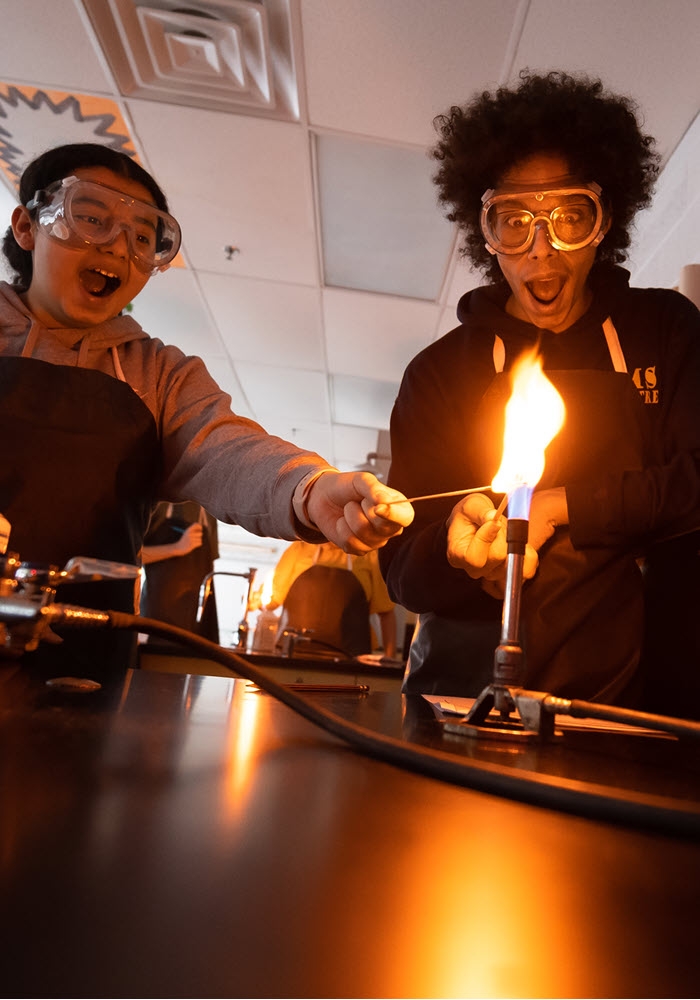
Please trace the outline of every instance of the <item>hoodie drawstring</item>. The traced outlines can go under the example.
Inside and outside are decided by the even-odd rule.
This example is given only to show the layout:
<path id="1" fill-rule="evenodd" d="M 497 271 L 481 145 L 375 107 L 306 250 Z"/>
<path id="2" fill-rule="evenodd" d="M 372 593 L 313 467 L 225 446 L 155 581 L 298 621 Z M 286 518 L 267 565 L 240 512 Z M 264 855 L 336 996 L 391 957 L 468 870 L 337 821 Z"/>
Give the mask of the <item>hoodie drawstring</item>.
<path id="1" fill-rule="evenodd" d="M 81 338 L 77 362 L 77 367 L 86 367 L 87 356 L 89 349 L 89 334 Z"/>
<path id="2" fill-rule="evenodd" d="M 127 382 L 124 374 L 118 354 L 117 345 L 112 345 L 110 349 L 116 378 L 120 381 Z M 87 367 L 87 359 L 90 343 L 90 337 L 87 335 L 81 340 L 77 363 L 78 367 Z"/>
<path id="3" fill-rule="evenodd" d="M 35 321 L 31 319 L 29 330 L 21 353 L 21 357 L 31 357 L 39 337 L 39 324 Z"/>
<path id="4" fill-rule="evenodd" d="M 122 382 L 126 382 L 126 380 L 121 364 L 118 353 L 117 345 L 112 345 L 111 351 L 116 378 Z"/>
<path id="5" fill-rule="evenodd" d="M 40 323 L 32 321 L 21 353 L 21 357 L 32 357 L 36 345 L 39 338 Z M 88 334 L 81 339 L 76 366 L 77 367 L 88 367 L 87 362 L 90 343 L 90 336 Z M 124 374 L 118 353 L 118 348 L 115 343 L 110 349 L 115 375 L 118 380 L 123 382 L 127 381 Z"/>

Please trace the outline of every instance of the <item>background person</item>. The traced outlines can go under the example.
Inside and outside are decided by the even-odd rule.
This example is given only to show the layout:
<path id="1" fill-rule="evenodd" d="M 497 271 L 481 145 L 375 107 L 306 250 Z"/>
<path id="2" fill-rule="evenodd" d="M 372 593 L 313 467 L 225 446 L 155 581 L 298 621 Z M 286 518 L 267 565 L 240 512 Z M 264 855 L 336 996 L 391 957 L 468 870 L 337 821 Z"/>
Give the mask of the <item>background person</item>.
<path id="1" fill-rule="evenodd" d="M 197 622 L 200 589 L 204 579 L 214 568 L 215 560 L 219 557 L 217 522 L 198 504 L 187 501 L 178 504 L 162 503 L 157 506 L 151 517 L 141 554 L 144 571 L 144 582 L 140 597 L 140 615 L 154 618 L 195 632 L 214 642 L 219 643 L 218 617 L 215 599 L 211 598 L 206 602 L 201 622 Z M 164 642 L 160 637 L 148 636 L 147 642 Z"/>
<path id="2" fill-rule="evenodd" d="M 274 572 L 271 597 L 267 605 L 268 611 L 283 607 L 278 635 L 286 628 L 312 630 L 312 639 L 355 655 L 372 652 L 370 616 L 376 614 L 380 623 L 381 643 L 385 657 L 395 658 L 397 650 L 395 607 L 389 596 L 379 568 L 376 552 L 372 551 L 363 556 L 355 556 L 345 553 L 330 542 L 318 545 L 297 540 L 282 553 Z"/>
<path id="3" fill-rule="evenodd" d="M 526 687 L 567 696 L 633 705 L 644 704 L 643 673 L 651 671 L 647 700 L 665 687 L 676 713 L 697 711 L 700 650 L 688 605 L 700 605 L 698 562 L 700 512 L 700 314 L 691 302 L 673 290 L 629 288 L 629 273 L 622 269 L 635 213 L 649 203 L 659 163 L 652 139 L 641 131 L 632 101 L 607 92 L 600 81 L 558 72 L 541 75 L 525 72 L 517 85 L 483 93 L 435 120 L 440 138 L 434 150 L 440 199 L 461 229 L 465 257 L 486 273 L 489 283 L 464 295 L 458 305 L 459 326 L 421 352 L 406 369 L 392 416 L 390 484 L 412 497 L 490 483 L 501 459 L 504 405 L 510 393 L 509 372 L 515 362 L 534 347 L 567 406 L 566 424 L 547 450 L 545 471 L 532 500 L 521 612 Z M 504 517 L 494 522 L 493 497 L 477 494 L 457 501 L 438 500 L 417 504 L 414 524 L 378 555 L 393 600 L 420 614 L 420 629 L 412 646 L 404 690 L 475 696 L 492 680 L 494 651 L 499 642 L 506 549 Z M 668 654 L 641 659 L 645 632 L 647 649 Z"/>

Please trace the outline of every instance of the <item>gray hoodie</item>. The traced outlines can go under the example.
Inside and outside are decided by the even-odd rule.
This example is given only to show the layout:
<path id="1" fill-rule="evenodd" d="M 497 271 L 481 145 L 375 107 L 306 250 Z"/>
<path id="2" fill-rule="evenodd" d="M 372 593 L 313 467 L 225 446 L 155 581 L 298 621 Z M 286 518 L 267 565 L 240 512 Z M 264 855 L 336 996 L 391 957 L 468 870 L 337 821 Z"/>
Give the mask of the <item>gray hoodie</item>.
<path id="1" fill-rule="evenodd" d="M 127 383 L 153 414 L 161 444 L 164 474 L 156 495 L 168 501 L 195 500 L 221 521 L 238 524 L 257 535 L 282 538 L 317 537 L 295 520 L 291 501 L 296 486 L 307 473 L 329 466 L 319 455 L 301 450 L 279 438 L 267 434 L 258 423 L 232 413 L 230 396 L 223 392 L 209 374 L 202 360 L 149 336 L 131 316 L 121 316 L 87 329 L 46 328 L 36 319 L 9 284 L 0 281 L 0 355 L 29 357 L 58 365 L 95 369 Z"/>

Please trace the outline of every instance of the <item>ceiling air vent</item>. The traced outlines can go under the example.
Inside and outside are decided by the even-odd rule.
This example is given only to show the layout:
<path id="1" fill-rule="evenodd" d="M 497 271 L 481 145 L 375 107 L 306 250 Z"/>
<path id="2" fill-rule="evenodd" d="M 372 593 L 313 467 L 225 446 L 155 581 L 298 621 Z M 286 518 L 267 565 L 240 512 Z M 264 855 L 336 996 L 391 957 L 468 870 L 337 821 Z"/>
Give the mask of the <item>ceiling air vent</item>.
<path id="1" fill-rule="evenodd" d="M 82 0 L 123 96 L 294 121 L 299 120 L 294 20 L 297 0 L 172 0 Z"/>

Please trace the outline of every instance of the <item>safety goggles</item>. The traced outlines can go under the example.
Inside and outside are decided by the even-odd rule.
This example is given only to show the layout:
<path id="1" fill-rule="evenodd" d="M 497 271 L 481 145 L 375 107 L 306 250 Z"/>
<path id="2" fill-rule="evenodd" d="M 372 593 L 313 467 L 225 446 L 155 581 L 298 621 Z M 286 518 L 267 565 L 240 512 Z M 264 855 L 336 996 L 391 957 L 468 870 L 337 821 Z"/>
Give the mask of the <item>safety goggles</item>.
<path id="1" fill-rule="evenodd" d="M 97 183 L 70 176 L 37 192 L 27 204 L 27 208 L 36 210 L 36 221 L 48 236 L 71 248 L 83 248 L 87 245 L 105 245 L 113 242 L 122 230 L 126 234 L 130 256 L 135 266 L 142 272 L 149 275 L 166 269 L 177 254 L 181 243 L 180 227 L 174 217 L 146 202 L 131 198 L 121 192 Z"/>
<path id="2" fill-rule="evenodd" d="M 595 182 L 583 186 L 521 192 L 487 190 L 483 195 L 480 222 L 487 249 L 493 254 L 519 254 L 527 250 L 533 243 L 537 224 L 545 225 L 549 241 L 557 250 L 572 251 L 591 245 L 597 246 L 606 234 L 603 225 L 605 218 L 600 198 L 601 188 Z M 536 203 L 544 203 L 555 206 L 537 211 Z"/>

